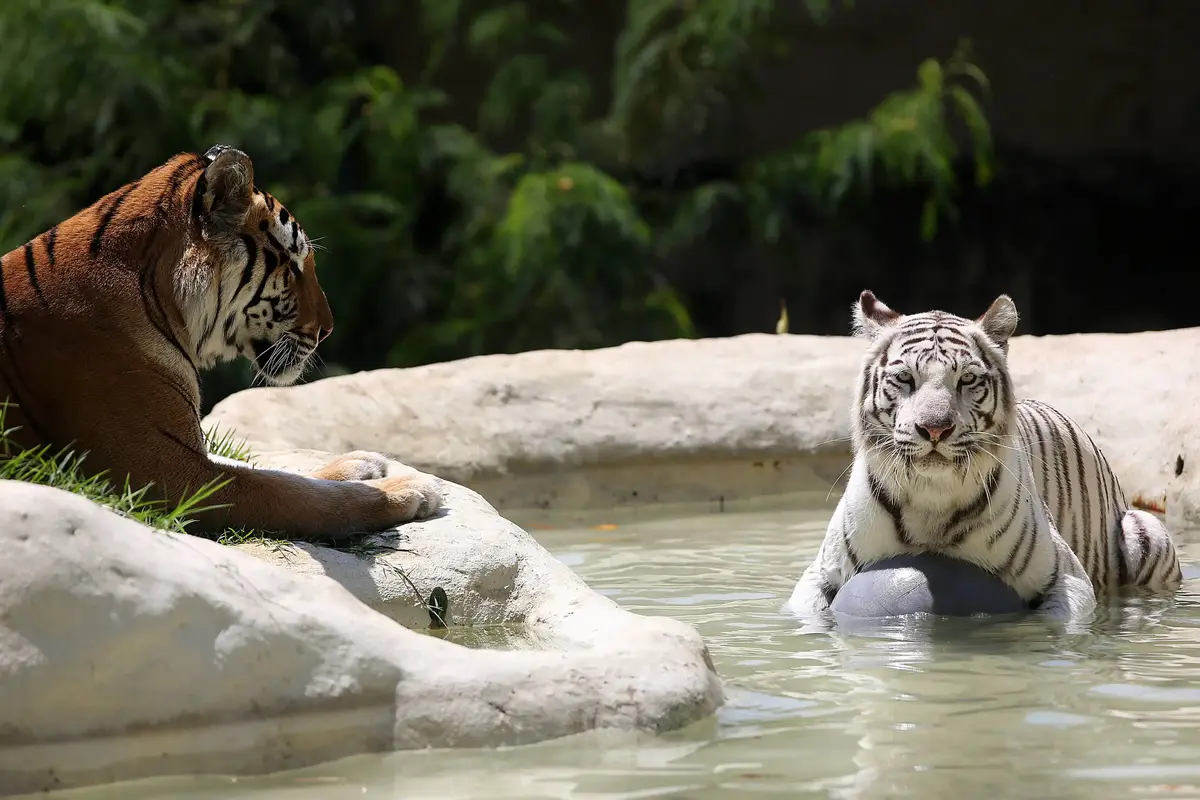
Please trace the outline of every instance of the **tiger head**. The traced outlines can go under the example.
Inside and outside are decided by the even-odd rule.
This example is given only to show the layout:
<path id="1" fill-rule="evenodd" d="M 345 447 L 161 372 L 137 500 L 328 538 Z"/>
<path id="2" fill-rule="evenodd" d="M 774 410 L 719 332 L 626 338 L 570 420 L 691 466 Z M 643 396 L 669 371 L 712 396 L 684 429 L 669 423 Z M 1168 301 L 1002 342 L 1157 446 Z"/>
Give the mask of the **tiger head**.
<path id="1" fill-rule="evenodd" d="M 181 304 L 200 368 L 244 355 L 252 364 L 260 379 L 273 385 L 288 385 L 301 378 L 319 343 L 333 331 L 332 312 L 317 278 L 313 243 L 285 207 L 268 193 L 254 185 L 253 163 L 243 151 L 217 144 L 205 153 L 191 196 L 191 210 L 198 234 L 184 259 L 191 263 L 193 279 Z"/>
<path id="2" fill-rule="evenodd" d="M 1000 295 L 980 318 L 972 320 L 936 310 L 906 316 L 892 309 L 864 290 L 853 307 L 853 331 L 869 340 L 856 393 L 852 426 L 856 448 L 884 465 L 882 471 L 896 478 L 913 473 L 924 476 L 981 474 L 994 466 L 991 458 L 974 458 L 985 453 L 996 457 L 1015 421 L 1016 403 L 1007 366 L 1007 342 L 1016 329 L 1019 314 L 1008 295 Z"/>

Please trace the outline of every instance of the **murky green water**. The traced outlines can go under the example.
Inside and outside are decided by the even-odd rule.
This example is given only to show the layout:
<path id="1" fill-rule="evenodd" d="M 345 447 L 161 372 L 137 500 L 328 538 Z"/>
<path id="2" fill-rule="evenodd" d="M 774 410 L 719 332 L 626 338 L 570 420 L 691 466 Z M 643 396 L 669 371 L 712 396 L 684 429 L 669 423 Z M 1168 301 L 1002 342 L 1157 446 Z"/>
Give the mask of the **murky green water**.
<path id="1" fill-rule="evenodd" d="M 485 751 L 427 751 L 356 757 L 299 772 L 248 779 L 178 779 L 71 793 L 72 797 L 284 800 L 359 798 L 736 798 L 743 795 L 854 798 L 1033 798 L 1200 797 L 1200 581 L 1193 566 L 1183 590 L 1172 600 L 1129 599 L 1112 609 L 1085 634 L 1061 635 L 1035 620 L 899 623 L 861 634 L 802 633 L 779 610 L 823 533 L 827 511 L 724 514 L 623 524 L 614 529 L 534 530 L 540 541 L 598 589 L 634 611 L 673 616 L 694 624 L 704 634 L 729 689 L 729 703 L 714 719 L 660 738 L 591 734 L 527 747 Z M 1189 565 L 1200 563 L 1200 545 L 1184 546 Z"/>

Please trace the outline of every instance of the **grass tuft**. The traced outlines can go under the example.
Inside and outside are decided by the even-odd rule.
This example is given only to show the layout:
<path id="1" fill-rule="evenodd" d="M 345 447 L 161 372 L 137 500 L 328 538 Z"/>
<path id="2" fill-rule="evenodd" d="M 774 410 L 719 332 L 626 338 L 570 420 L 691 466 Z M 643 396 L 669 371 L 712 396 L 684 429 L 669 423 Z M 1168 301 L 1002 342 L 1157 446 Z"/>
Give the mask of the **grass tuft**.
<path id="1" fill-rule="evenodd" d="M 248 463 L 252 463 L 253 454 L 246 440 L 238 439 L 232 430 L 221 433 L 215 424 L 211 429 L 203 431 L 206 445 L 210 453 L 227 458 Z"/>

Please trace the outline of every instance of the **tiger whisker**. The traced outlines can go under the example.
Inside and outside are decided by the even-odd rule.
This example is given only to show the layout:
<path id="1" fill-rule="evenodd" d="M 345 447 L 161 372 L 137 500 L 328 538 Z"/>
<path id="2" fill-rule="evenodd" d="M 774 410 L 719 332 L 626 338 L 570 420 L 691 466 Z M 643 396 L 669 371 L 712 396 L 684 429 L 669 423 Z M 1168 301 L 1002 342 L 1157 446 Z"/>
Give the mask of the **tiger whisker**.
<path id="1" fill-rule="evenodd" d="M 1015 452 L 1021 452 L 1044 467 L 1048 466 L 1045 460 L 1034 454 L 1031 449 L 1031 445 L 1036 444 L 1041 444 L 1042 442 L 1036 441 L 1014 445 L 1004 443 L 999 439 L 1004 438 L 1017 438 L 1012 435 L 1003 437 L 993 434 L 986 434 L 986 436 L 995 436 L 995 439 L 988 441 L 988 444 Z"/>
<path id="2" fill-rule="evenodd" d="M 1020 478 L 1004 461 L 997 457 L 994 453 L 985 450 L 981 451 L 992 458 L 1013 477 L 1017 485 L 1019 491 L 1027 492 L 1029 497 L 1035 497 L 1037 493 L 1023 481 Z"/>
<path id="3" fill-rule="evenodd" d="M 286 343 L 291 338 L 289 334 L 285 334 L 269 346 L 260 356 L 260 360 L 265 356 L 266 360 L 262 362 L 262 366 L 252 380 L 252 386 L 261 384 L 265 385 L 269 377 L 278 372 L 278 368 L 286 362 L 290 345 Z"/>

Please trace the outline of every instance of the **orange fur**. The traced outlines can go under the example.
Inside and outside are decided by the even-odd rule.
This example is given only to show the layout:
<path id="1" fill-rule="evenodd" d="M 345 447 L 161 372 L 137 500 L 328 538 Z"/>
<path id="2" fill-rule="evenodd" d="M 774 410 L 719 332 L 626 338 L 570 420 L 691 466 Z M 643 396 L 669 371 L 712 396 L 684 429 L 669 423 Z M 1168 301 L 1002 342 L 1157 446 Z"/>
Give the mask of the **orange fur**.
<path id="1" fill-rule="evenodd" d="M 181 154 L 0 258 L 0 398 L 9 397 L 8 423 L 18 446 L 70 447 L 89 452 L 83 466 L 92 473 L 105 469 L 119 483 L 127 474 L 133 486 L 153 484 L 152 492 L 173 503 L 215 478 L 230 482 L 209 501 L 229 506 L 198 517 L 194 532 L 215 533 L 226 527 L 247 527 L 302 539 L 335 539 L 359 531 L 376 531 L 435 512 L 441 500 L 430 476 L 387 477 L 387 458 L 371 452 L 344 455 L 310 476 L 252 469 L 209 459 L 200 424 L 199 369 L 239 355 L 248 357 L 265 380 L 282 386 L 299 378 L 319 341 L 333 330 L 333 316 L 318 280 L 310 241 L 280 202 L 254 186 L 251 160 L 242 152 L 218 145 L 204 155 Z"/>

